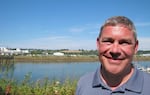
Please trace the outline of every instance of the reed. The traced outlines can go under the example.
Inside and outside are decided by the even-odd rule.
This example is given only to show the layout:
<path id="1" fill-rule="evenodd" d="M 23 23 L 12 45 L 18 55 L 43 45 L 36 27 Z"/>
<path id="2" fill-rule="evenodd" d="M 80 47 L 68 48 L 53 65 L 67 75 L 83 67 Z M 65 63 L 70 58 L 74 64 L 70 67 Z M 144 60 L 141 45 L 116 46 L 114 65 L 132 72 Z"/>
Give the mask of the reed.
<path id="1" fill-rule="evenodd" d="M 55 80 L 51 80 L 51 82 L 48 78 L 44 78 L 40 80 L 38 80 L 34 82 L 30 80 L 30 74 L 29 74 L 25 75 L 24 81 L 23 79 L 21 82 L 17 82 L 16 80 L 12 80 L 11 78 L 11 80 L 6 78 L 1 78 L 0 81 L 0 87 L 1 87 L 0 91 L 0 95 L 75 95 L 75 91 L 77 82 L 77 80 L 71 80 L 67 79 L 63 82 L 62 82 Z"/>

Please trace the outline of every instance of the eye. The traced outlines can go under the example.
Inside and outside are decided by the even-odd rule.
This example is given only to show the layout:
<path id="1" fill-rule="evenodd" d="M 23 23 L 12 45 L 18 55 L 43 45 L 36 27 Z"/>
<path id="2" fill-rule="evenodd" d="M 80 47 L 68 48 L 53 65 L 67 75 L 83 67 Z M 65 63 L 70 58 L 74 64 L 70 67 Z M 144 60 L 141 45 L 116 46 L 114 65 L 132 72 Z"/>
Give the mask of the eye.
<path id="1" fill-rule="evenodd" d="M 102 43 L 110 44 L 114 42 L 114 40 L 109 38 L 104 38 L 103 40 L 102 38 Z"/>
<path id="2" fill-rule="evenodd" d="M 122 40 L 118 42 L 120 43 L 118 44 L 125 45 L 129 45 L 133 43 L 129 40 Z"/>

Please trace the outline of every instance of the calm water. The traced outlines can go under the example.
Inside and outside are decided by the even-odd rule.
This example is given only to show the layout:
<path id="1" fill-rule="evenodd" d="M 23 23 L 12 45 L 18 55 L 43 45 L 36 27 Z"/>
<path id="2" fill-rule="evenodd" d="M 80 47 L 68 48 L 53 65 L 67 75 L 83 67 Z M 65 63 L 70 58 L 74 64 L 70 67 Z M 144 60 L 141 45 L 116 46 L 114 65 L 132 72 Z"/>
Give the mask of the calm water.
<path id="1" fill-rule="evenodd" d="M 99 65 L 98 62 L 96 63 L 37 63 L 39 64 L 31 63 L 27 63 L 21 64 L 19 63 L 15 64 L 15 68 L 17 69 L 14 70 L 14 74 L 16 78 L 20 78 L 22 79 L 26 73 L 27 74 L 29 72 L 33 72 L 31 73 L 32 75 L 32 79 L 35 80 L 46 77 L 49 77 L 51 79 L 63 79 L 67 77 L 70 78 L 76 78 L 82 75 L 87 72 L 89 72 L 95 70 L 98 66 Z"/>
<path id="2" fill-rule="evenodd" d="M 17 63 L 9 65 L 10 66 L 5 65 L 1 65 L 0 68 L 0 75 L 1 77 L 7 74 L 5 73 L 8 72 L 7 76 L 11 77 L 9 78 L 14 78 L 18 80 L 23 80 L 25 76 L 26 75 L 30 73 L 31 75 L 31 80 L 37 80 L 42 79 L 46 77 L 50 78 L 48 79 L 65 80 L 66 78 L 73 79 L 77 79 L 84 74 L 90 72 L 95 71 L 100 65 L 100 63 L 98 62 L 81 62 L 75 63 L 76 62 L 72 63 Z M 134 62 L 137 64 L 146 67 L 150 67 L 150 61 L 142 61 L 138 62 Z"/>

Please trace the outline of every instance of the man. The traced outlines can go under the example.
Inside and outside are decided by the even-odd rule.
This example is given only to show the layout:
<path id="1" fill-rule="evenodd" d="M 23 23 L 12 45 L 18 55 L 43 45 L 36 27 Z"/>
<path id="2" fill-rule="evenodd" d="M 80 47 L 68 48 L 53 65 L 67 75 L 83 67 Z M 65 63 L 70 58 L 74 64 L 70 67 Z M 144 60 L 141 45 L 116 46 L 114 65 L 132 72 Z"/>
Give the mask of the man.
<path id="1" fill-rule="evenodd" d="M 135 68 L 132 63 L 132 58 L 133 60 L 134 55 L 137 51 L 138 47 L 138 42 L 135 27 L 131 20 L 126 17 L 122 16 L 116 16 L 109 18 L 100 29 L 100 33 L 97 39 L 97 47 L 99 56 L 100 64 L 101 62 L 100 68 L 97 69 L 97 71 L 86 75 L 80 78 L 80 79 L 77 86 L 76 95 L 150 95 L 150 74 L 141 71 Z"/>

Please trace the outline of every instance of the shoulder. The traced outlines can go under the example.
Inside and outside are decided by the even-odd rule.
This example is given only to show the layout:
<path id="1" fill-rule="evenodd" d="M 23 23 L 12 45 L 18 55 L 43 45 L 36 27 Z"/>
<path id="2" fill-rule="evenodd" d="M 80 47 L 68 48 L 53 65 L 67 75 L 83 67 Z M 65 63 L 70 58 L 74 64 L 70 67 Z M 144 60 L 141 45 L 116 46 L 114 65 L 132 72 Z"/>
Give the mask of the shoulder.
<path id="1" fill-rule="evenodd" d="M 141 85 L 143 85 L 143 93 L 150 93 L 149 87 L 150 88 L 150 73 L 147 72 L 145 71 L 141 71 L 141 70 L 139 70 L 139 74 L 141 75 L 136 77 L 137 78 L 139 79 L 139 78 L 142 78 L 143 79 L 143 81 Z M 145 95 L 145 94 L 144 94 Z M 147 95 L 147 94 L 146 95 Z"/>
<path id="2" fill-rule="evenodd" d="M 143 78 L 145 84 L 145 82 L 146 82 L 150 83 L 150 73 L 149 73 L 145 71 L 137 70 L 138 74 L 136 77 L 137 78 Z"/>
<path id="3" fill-rule="evenodd" d="M 79 79 L 78 84 L 79 85 L 84 85 L 88 83 L 92 83 L 95 72 L 92 72 L 88 73 L 84 75 Z"/>
<path id="4" fill-rule="evenodd" d="M 92 89 L 92 85 L 94 74 L 94 72 L 89 72 L 91 73 L 88 73 L 84 75 L 80 78 L 78 82 L 76 91 L 76 95 L 91 95 L 87 92 L 90 91 Z"/>
<path id="5" fill-rule="evenodd" d="M 144 95 L 149 95 L 150 91 L 150 73 L 144 72 L 143 70 L 143 75 L 144 79 L 143 84 L 143 91 Z"/>
<path id="6" fill-rule="evenodd" d="M 143 71 L 144 80 L 147 81 L 149 81 L 150 83 L 150 73 L 145 72 Z"/>

